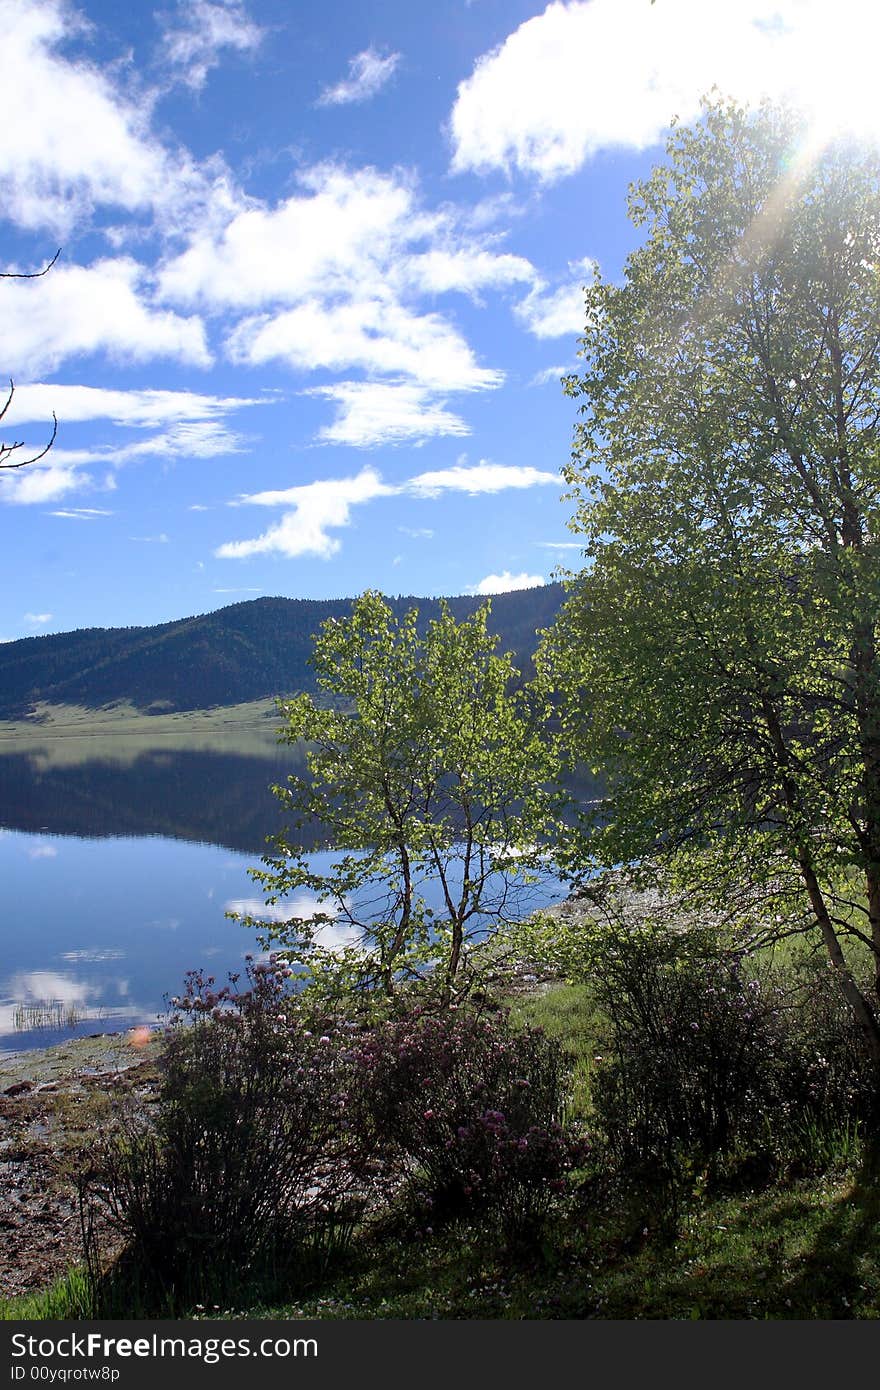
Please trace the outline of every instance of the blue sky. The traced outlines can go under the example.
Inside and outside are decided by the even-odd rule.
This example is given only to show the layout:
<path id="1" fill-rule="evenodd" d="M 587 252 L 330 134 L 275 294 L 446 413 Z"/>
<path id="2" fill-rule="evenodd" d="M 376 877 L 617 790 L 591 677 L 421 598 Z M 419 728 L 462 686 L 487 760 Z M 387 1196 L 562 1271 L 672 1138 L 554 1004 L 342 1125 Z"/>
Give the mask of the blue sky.
<path id="1" fill-rule="evenodd" d="M 577 563 L 559 471 L 568 457 L 576 409 L 558 383 L 576 364 L 585 284 L 596 266 L 616 278 L 637 235 L 626 220 L 626 187 L 658 161 L 671 117 L 692 120 L 711 85 L 744 99 L 787 94 L 809 107 L 820 135 L 840 124 L 875 134 L 874 66 L 880 23 L 864 0 L 572 0 L 544 5 L 521 0 L 339 0 L 331 6 L 306 0 L 83 0 L 0 0 L 4 133 L 0 150 L 0 261 L 6 270 L 38 270 L 60 246 L 61 258 L 44 278 L 0 282 L 0 373 L 16 380 L 1 438 L 41 448 L 55 410 L 60 424 L 55 448 L 34 466 L 0 473 L 3 570 L 0 639 L 78 628 L 161 622 L 263 594 L 335 598 L 373 587 L 401 594 L 488 593 L 547 581 L 559 563 Z"/>

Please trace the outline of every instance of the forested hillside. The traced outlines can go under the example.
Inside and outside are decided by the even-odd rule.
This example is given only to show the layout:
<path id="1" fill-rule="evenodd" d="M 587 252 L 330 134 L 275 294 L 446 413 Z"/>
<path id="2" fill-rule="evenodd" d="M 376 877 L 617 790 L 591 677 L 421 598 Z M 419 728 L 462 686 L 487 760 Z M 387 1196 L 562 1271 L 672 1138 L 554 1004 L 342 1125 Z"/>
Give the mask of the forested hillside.
<path id="1" fill-rule="evenodd" d="M 97 706 L 125 700 L 145 711 L 184 710 L 231 704 L 314 687 L 309 661 L 314 633 L 326 618 L 348 613 L 351 600 L 301 600 L 277 597 L 238 603 L 210 613 L 155 626 L 111 629 L 96 628 L 24 639 L 0 646 L 0 718 L 21 717 L 39 701 Z M 499 636 L 501 648 L 515 652 L 519 668 L 530 670 L 537 630 L 551 623 L 564 597 L 560 583 L 494 596 L 490 626 Z M 416 605 L 425 624 L 439 612 L 439 600 L 402 597 L 390 601 L 396 615 Z M 476 609 L 483 600 L 467 595 L 448 600 L 458 621 Z"/>

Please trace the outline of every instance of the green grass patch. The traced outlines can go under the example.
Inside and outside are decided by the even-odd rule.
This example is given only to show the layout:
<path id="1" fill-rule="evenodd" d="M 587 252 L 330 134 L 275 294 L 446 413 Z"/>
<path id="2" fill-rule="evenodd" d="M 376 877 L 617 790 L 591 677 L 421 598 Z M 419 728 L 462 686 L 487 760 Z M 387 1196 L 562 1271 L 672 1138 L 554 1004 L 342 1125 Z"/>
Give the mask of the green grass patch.
<path id="1" fill-rule="evenodd" d="M 85 1271 L 78 1267 L 70 1270 L 46 1290 L 12 1299 L 0 1300 L 0 1320 L 11 1321 L 88 1319 L 92 1315 L 91 1291 Z"/>
<path id="2" fill-rule="evenodd" d="M 538 1249 L 519 1253 L 503 1249 L 493 1231 L 458 1225 L 444 1232 L 404 1241 L 392 1238 L 363 1243 L 347 1269 L 291 1301 L 257 1302 L 216 1312 L 257 1318 L 400 1319 L 450 1318 L 457 1319 L 845 1319 L 880 1318 L 880 1234 L 877 1223 L 877 1191 L 840 1177 L 695 1204 L 671 1240 L 643 1224 L 645 1214 L 619 1210 L 599 1215 L 573 1202 L 559 1217 Z"/>
<path id="3" fill-rule="evenodd" d="M 540 1028 L 559 1043 L 573 1059 L 573 1087 L 571 1119 L 584 1119 L 590 1114 L 589 1089 L 591 1069 L 604 1032 L 603 1019 L 594 1002 L 588 986 L 580 984 L 556 984 L 530 993 L 517 995 L 507 1001 L 514 1026 Z"/>

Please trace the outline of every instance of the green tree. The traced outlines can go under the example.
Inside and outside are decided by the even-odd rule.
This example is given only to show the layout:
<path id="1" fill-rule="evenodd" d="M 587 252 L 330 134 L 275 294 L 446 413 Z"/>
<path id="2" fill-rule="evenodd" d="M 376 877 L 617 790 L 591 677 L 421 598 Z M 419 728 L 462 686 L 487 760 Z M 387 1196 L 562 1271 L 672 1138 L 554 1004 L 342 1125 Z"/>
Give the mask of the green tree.
<path id="1" fill-rule="evenodd" d="M 327 619 L 316 638 L 312 660 L 319 692 L 279 702 L 287 742 L 306 741 L 307 771 L 274 788 L 289 821 L 262 869 L 251 871 L 273 905 L 292 893 L 291 915 L 282 922 L 262 923 L 263 930 L 305 968 L 314 981 L 392 994 L 401 979 L 429 979 L 447 1004 L 469 984 L 471 941 L 520 915 L 538 860 L 538 842 L 550 813 L 551 754 L 525 690 L 515 688 L 516 671 L 487 628 L 489 603 L 458 624 L 444 603 L 439 617 L 421 628 L 414 608 L 398 620 L 378 592 L 366 592 L 354 604 L 350 617 Z M 333 853 L 331 867 L 321 869 L 301 845 L 303 830 L 319 821 Z"/>
<path id="2" fill-rule="evenodd" d="M 730 911 L 747 902 L 763 931 L 818 930 L 880 1072 L 880 670 L 877 647 L 880 612 L 880 158 L 877 151 L 837 145 L 816 149 L 796 115 L 767 105 L 753 112 L 722 102 L 708 104 L 694 129 L 673 128 L 666 163 L 631 191 L 630 217 L 647 235 L 627 262 L 622 284 L 598 281 L 588 289 L 583 371 L 565 383 L 583 410 L 567 475 L 587 559 L 543 652 L 545 666 L 561 689 L 570 748 L 608 776 L 608 798 L 586 829 L 588 851 L 600 864 L 661 862 L 676 883 Z M 859 982 L 843 949 L 853 935 L 874 955 L 875 983 Z M 582 835 L 571 858 L 585 854 Z"/>

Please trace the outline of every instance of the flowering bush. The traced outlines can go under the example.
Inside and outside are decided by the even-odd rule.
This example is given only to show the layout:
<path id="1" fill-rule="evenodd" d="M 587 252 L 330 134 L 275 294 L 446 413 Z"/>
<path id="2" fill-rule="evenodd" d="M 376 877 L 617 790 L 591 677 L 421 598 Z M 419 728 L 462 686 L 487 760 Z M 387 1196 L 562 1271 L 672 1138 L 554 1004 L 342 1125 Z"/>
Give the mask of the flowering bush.
<path id="1" fill-rule="evenodd" d="M 267 963 L 249 963 L 244 988 L 233 975 L 228 985 L 217 989 L 211 977 L 189 974 L 184 995 L 172 1001 L 174 1020 L 169 1027 L 155 1119 L 147 1126 L 141 1118 L 124 1126 L 122 1137 L 106 1142 L 91 1183 L 91 1193 L 127 1241 L 140 1266 L 167 1291 L 196 1285 L 199 1295 L 267 1258 L 290 1261 L 313 1230 L 348 1201 L 355 1183 L 352 1167 L 356 1152 L 349 1135 L 349 1070 L 336 1026 L 305 1017 L 291 990 L 289 967 L 272 957 Z"/>
<path id="2" fill-rule="evenodd" d="M 433 1016 L 418 1015 L 376 1027 L 355 1054 L 361 1093 L 376 1135 L 403 1157 L 410 1191 L 439 1219 L 447 1215 L 490 1210 L 500 1216 L 507 1234 L 520 1235 L 540 1225 L 554 1195 L 564 1189 L 566 1173 L 583 1157 L 583 1143 L 562 1126 L 569 1079 L 569 1063 L 559 1048 L 538 1030 L 514 1031 L 505 1022 L 452 1011 Z"/>

